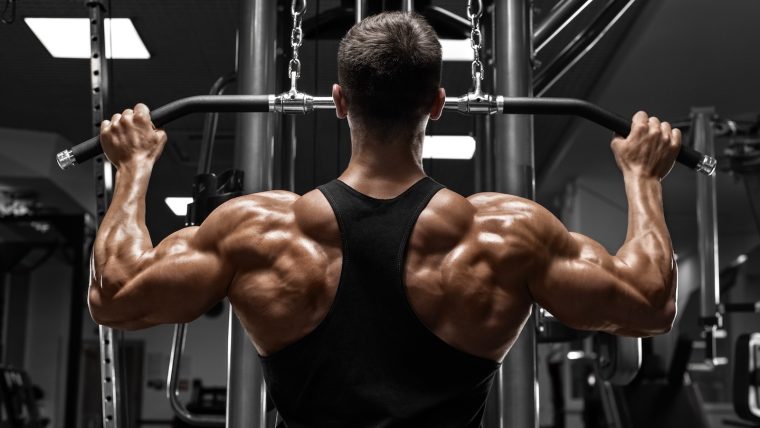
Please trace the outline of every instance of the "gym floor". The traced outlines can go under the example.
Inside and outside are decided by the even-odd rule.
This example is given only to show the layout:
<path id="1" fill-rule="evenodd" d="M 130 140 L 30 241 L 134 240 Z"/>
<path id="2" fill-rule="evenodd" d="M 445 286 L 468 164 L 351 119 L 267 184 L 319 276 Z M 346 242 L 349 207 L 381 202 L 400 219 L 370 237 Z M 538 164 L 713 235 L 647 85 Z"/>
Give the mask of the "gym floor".
<path id="1" fill-rule="evenodd" d="M 693 171 L 677 166 L 663 184 L 666 218 L 679 262 L 678 320 L 670 333 L 643 341 L 644 362 L 634 386 L 614 386 L 617 420 L 613 419 L 594 377 L 590 338 L 538 344 L 539 420 L 541 427 L 664 426 L 757 426 L 759 420 L 736 414 L 736 402 L 748 403 L 751 386 L 739 393 L 735 378 L 745 372 L 736 365 L 739 336 L 760 331 L 760 314 L 751 309 L 760 299 L 760 216 L 760 175 L 760 58 L 758 54 L 760 2 L 752 0 L 636 0 L 609 31 L 540 95 L 586 99 L 627 118 L 639 109 L 688 128 L 697 108 L 714 108 L 714 153 L 720 162 L 713 182 L 717 201 L 717 219 L 713 225 L 697 215 L 697 180 Z M 0 25 L 0 299 L 0 370 L 19 375 L 34 397 L 29 397 L 46 427 L 101 426 L 99 331 L 85 307 L 86 263 L 94 226 L 95 196 L 92 162 L 61 172 L 54 163 L 55 153 L 92 136 L 90 62 L 85 59 L 53 57 L 32 30 L 26 18 L 86 18 L 89 10 L 81 0 L 0 0 L 5 24 Z M 110 60 L 110 114 L 143 102 L 154 108 L 183 97 L 207 94 L 214 80 L 235 70 L 238 0 L 129 1 L 107 0 L 108 15 L 114 18 L 130 18 L 151 58 Z M 626 204 L 622 179 L 609 149 L 610 131 L 578 118 L 535 116 L 536 199 L 562 219 L 569 229 L 589 235 L 614 252 L 625 238 Z M 135 426 L 179 425 L 165 395 L 173 325 L 124 334 L 122 362 L 128 387 L 129 416 Z M 190 325 L 179 377 L 180 400 L 207 412 L 224 412 L 224 389 L 226 384 L 228 307 L 225 303 Z M 184 218 L 171 210 L 165 198 L 190 196 L 202 139 L 203 115 L 190 115 L 166 126 L 170 141 L 152 176 L 147 203 L 147 221 L 154 243 L 183 226 Z M 295 191 L 301 194 L 338 176 L 350 157 L 348 126 L 328 109 L 296 119 Z M 699 237 L 716 230 L 721 302 L 748 304 L 726 309 L 716 343 L 717 365 L 708 364 L 700 310 Z M 337 37 L 325 29 L 307 33 L 300 53 L 303 67 L 299 90 L 325 97 L 336 80 Z M 479 191 L 477 160 L 433 158 L 423 160 L 427 174 L 465 196 Z M 608 1 L 590 0 L 590 6 L 536 57 L 535 74 L 550 64 Z M 233 167 L 235 114 L 221 114 L 211 168 L 218 173 Z M 443 84 L 449 96 L 465 94 L 471 86 L 469 61 L 444 61 Z M 474 118 L 449 112 L 428 128 L 429 135 L 476 135 Z M 310 0 L 305 20 L 315 24 L 350 1 Z M 465 17 L 465 0 L 432 0 L 432 5 Z M 546 18 L 557 0 L 533 0 L 534 23 Z M 19 390 L 0 385 L 0 410 L 5 408 Z M 667 383 L 676 372 L 680 387 L 663 391 L 652 386 Z M 675 396 L 657 409 L 654 399 Z M 733 153 L 745 149 L 742 167 Z M 377 1 L 392 9 L 401 1 Z M 291 50 L 285 42 L 282 57 L 286 62 Z"/>

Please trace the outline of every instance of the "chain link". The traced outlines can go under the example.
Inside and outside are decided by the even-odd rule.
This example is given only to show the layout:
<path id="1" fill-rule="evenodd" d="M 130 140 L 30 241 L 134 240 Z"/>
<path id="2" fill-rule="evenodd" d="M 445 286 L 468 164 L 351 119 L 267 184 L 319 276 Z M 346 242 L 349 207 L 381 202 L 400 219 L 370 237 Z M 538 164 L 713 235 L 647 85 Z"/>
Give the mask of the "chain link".
<path id="1" fill-rule="evenodd" d="M 483 7 L 482 0 L 476 0 L 477 5 L 478 9 L 474 12 L 472 8 L 473 6 L 473 0 L 468 0 L 467 5 L 467 15 L 468 19 L 473 20 L 473 18 L 479 20 L 482 15 Z"/>
<path id="2" fill-rule="evenodd" d="M 302 28 L 303 16 L 306 10 L 307 4 L 307 0 L 292 0 L 291 5 L 291 13 L 293 20 L 293 28 L 291 33 L 290 42 L 292 49 L 292 57 L 288 65 L 288 75 L 293 83 L 301 74 L 301 63 L 299 59 L 299 49 L 303 42 L 303 32 Z"/>
<path id="3" fill-rule="evenodd" d="M 474 59 L 471 66 L 473 82 L 476 82 L 484 78 L 484 68 L 480 59 L 480 50 L 482 47 L 482 34 L 480 28 L 480 19 L 483 13 L 483 7 L 482 0 L 467 0 L 467 16 L 470 21 L 471 26 L 470 39 L 471 48 L 473 49 Z M 474 5 L 478 6 L 476 10 L 472 9 Z"/>

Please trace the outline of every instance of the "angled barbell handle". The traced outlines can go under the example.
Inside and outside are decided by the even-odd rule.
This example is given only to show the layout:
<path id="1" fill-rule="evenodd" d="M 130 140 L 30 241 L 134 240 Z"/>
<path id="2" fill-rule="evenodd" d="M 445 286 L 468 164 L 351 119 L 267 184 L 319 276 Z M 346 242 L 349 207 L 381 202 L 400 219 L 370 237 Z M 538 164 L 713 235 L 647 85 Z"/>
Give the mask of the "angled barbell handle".
<path id="1" fill-rule="evenodd" d="M 587 119 L 613 131 L 619 135 L 626 136 L 630 133 L 630 120 L 625 119 L 590 102 L 584 100 L 568 98 L 548 98 L 510 97 L 496 100 L 501 112 L 509 114 L 550 114 L 575 115 Z M 716 168 L 717 162 L 714 157 L 700 153 L 692 148 L 682 145 L 676 160 L 680 163 L 689 167 L 703 174 L 712 175 Z"/>
<path id="2" fill-rule="evenodd" d="M 270 112 L 270 106 L 274 101 L 274 97 L 269 95 L 228 95 L 218 96 L 205 95 L 189 97 L 177 100 L 151 111 L 151 119 L 155 126 L 159 127 L 176 119 L 191 113 L 208 112 Z M 56 157 L 58 165 L 62 170 L 84 162 L 98 155 L 103 153 L 98 135 L 69 149 L 59 152 Z"/>
<path id="3" fill-rule="evenodd" d="M 585 100 L 566 98 L 494 97 L 499 112 L 511 114 L 575 115 L 585 118 L 626 137 L 630 131 L 630 122 L 621 117 Z M 275 110 L 275 95 L 233 95 L 211 96 L 207 95 L 184 98 L 165 105 L 151 112 L 151 118 L 156 126 L 161 126 L 179 117 L 196 112 L 267 112 Z M 94 137 L 89 140 L 57 154 L 58 166 L 64 169 L 88 160 L 103 152 L 99 142 L 99 137 Z M 677 161 L 703 174 L 712 175 L 718 162 L 711 156 L 703 154 L 689 147 L 682 146 L 677 157 Z M 457 109 L 457 98 L 446 99 L 446 109 Z M 315 102 L 314 108 L 323 108 L 328 107 L 329 102 L 319 103 Z M 326 97 L 315 97 L 320 99 L 331 101 Z"/>

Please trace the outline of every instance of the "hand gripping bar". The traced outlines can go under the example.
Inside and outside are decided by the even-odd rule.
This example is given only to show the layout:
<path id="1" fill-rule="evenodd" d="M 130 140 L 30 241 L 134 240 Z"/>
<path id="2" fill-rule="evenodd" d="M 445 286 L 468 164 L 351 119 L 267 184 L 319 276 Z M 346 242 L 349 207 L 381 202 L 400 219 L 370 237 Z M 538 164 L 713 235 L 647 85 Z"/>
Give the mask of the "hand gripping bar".
<path id="1" fill-rule="evenodd" d="M 584 100 L 568 98 L 544 98 L 491 96 L 487 95 L 483 99 L 464 96 L 459 98 L 446 97 L 445 110 L 455 110 L 465 113 L 485 113 L 563 115 L 579 116 L 598 124 L 622 136 L 628 136 L 631 122 L 594 104 Z M 304 113 L 317 109 L 335 108 L 330 97 L 314 97 L 304 94 L 296 100 L 298 105 L 294 105 L 283 95 L 278 96 L 272 95 L 243 95 L 197 96 L 180 99 L 151 111 L 151 120 L 158 127 L 190 113 L 207 112 L 263 112 Z M 98 137 L 94 137 L 86 141 L 57 154 L 58 166 L 64 169 L 86 161 L 102 153 Z M 717 164 L 716 158 L 701 153 L 687 146 L 682 146 L 677 158 L 678 162 L 706 175 L 713 175 Z"/>

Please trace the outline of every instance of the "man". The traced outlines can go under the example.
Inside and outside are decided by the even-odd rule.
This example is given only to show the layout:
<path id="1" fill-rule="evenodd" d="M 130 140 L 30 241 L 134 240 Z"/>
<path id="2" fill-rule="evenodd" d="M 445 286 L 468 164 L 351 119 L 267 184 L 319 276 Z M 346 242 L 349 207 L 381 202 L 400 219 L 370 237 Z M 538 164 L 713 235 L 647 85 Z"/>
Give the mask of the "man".
<path id="1" fill-rule="evenodd" d="M 464 198 L 426 177 L 420 160 L 426 122 L 440 117 L 446 95 L 440 86 L 441 52 L 434 30 L 419 16 L 401 13 L 386 13 L 368 18 L 353 27 L 339 45 L 339 85 L 332 86 L 337 116 L 348 119 L 352 138 L 352 159 L 340 178 L 302 196 L 283 191 L 264 192 L 233 199 L 214 211 L 200 227 L 184 228 L 153 247 L 144 220 L 146 183 L 167 139 L 163 131 L 152 128 L 147 107 L 141 104 L 102 123 L 101 140 L 106 154 L 118 169 L 113 202 L 98 232 L 94 248 L 89 299 L 92 316 L 99 323 L 127 330 L 190 321 L 227 296 L 260 355 L 269 391 L 288 427 L 478 427 L 492 377 L 537 302 L 570 327 L 639 336 L 668 332 L 675 314 L 676 269 L 662 208 L 660 182 L 673 165 L 681 140 L 680 132 L 642 112 L 635 114 L 630 135 L 612 140 L 612 149 L 625 180 L 630 215 L 626 242 L 614 256 L 593 240 L 567 231 L 555 217 L 535 202 L 504 194 L 484 193 Z"/>

